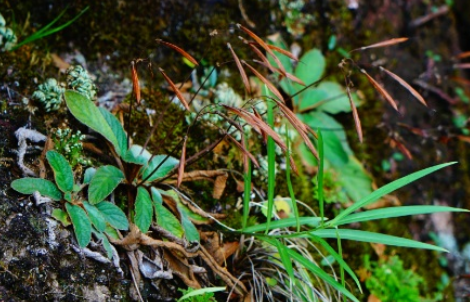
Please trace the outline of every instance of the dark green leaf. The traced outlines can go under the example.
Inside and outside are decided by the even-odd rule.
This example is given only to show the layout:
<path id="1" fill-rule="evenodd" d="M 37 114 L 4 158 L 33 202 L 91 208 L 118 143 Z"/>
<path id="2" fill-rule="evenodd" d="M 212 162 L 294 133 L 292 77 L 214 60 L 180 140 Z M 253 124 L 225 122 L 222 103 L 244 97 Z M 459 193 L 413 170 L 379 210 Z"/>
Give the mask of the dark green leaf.
<path id="1" fill-rule="evenodd" d="M 75 232 L 76 237 L 80 247 L 86 247 L 91 239 L 91 224 L 89 219 L 87 215 L 84 210 L 80 207 L 66 202 L 66 208 L 69 215 L 71 219 Z"/>
<path id="2" fill-rule="evenodd" d="M 128 147 L 127 136 L 122 126 L 116 117 L 110 112 L 104 108 L 100 107 L 99 108 L 99 109 L 101 113 L 107 122 L 115 136 L 119 145 L 119 149 L 122 150 L 123 155 L 128 149 Z"/>
<path id="3" fill-rule="evenodd" d="M 67 90 L 64 95 L 68 109 L 77 120 L 104 136 L 114 147 L 117 154 L 121 156 L 126 150 L 121 150 L 121 145 L 107 121 L 98 108 L 93 102 L 81 94 L 75 91 Z"/>
<path id="4" fill-rule="evenodd" d="M 156 215 L 156 220 L 158 225 L 164 229 L 168 231 L 177 237 L 182 238 L 184 233 L 183 229 L 179 221 L 171 211 L 170 211 L 159 202 L 154 200 L 154 204 Z"/>
<path id="5" fill-rule="evenodd" d="M 69 226 L 71 224 L 68 218 L 69 218 L 68 214 L 64 211 L 60 209 L 57 208 L 52 211 L 52 217 L 56 219 L 58 221 L 65 227 Z"/>
<path id="6" fill-rule="evenodd" d="M 129 225 L 127 217 L 121 209 L 115 205 L 109 202 L 104 201 L 95 205 L 98 209 L 107 222 L 113 227 L 120 230 L 129 230 Z"/>
<path id="7" fill-rule="evenodd" d="M 113 166 L 107 165 L 98 168 L 90 182 L 88 193 L 88 197 L 91 204 L 95 204 L 102 201 L 124 180 L 124 176 L 121 170 Z"/>
<path id="8" fill-rule="evenodd" d="M 99 210 L 94 206 L 85 201 L 83 201 L 84 206 L 92 223 L 98 231 L 102 232 L 104 231 L 106 226 L 106 222 L 104 218 L 101 214 Z"/>
<path id="9" fill-rule="evenodd" d="M 167 175 L 169 171 L 170 171 L 176 166 L 179 164 L 179 160 L 170 156 L 165 161 L 166 155 L 157 155 L 152 159 L 147 168 L 145 168 L 143 174 L 143 178 L 145 178 L 153 172 L 156 167 L 160 166 L 156 172 L 152 174 L 152 176 L 146 181 L 150 182 L 156 179 L 161 178 Z"/>
<path id="10" fill-rule="evenodd" d="M 89 184 L 91 180 L 96 172 L 96 169 L 94 167 L 90 167 L 86 169 L 84 175 L 83 184 Z"/>
<path id="11" fill-rule="evenodd" d="M 41 195 L 49 197 L 55 201 L 60 201 L 62 198 L 62 193 L 53 182 L 40 178 L 23 178 L 15 180 L 11 183 L 11 187 L 15 190 L 21 193 L 26 194 L 32 194 L 37 190 Z"/>
<path id="12" fill-rule="evenodd" d="M 146 150 L 142 150 L 142 146 L 134 144 L 131 147 L 125 154 L 123 157 L 124 161 L 128 162 L 129 163 L 133 163 L 141 165 L 146 165 L 151 157 L 153 155 Z"/>
<path id="13" fill-rule="evenodd" d="M 102 233 L 98 232 L 94 232 L 94 233 L 99 240 L 101 240 L 101 242 L 103 246 L 107 253 L 107 257 L 110 259 L 114 258 L 113 257 L 113 250 L 109 241 L 106 235 Z"/>
<path id="14" fill-rule="evenodd" d="M 182 210 L 182 205 L 181 203 L 177 205 L 181 218 L 181 224 L 184 230 L 185 236 L 187 240 L 191 243 L 200 241 L 200 236 L 198 231 L 194 224 L 191 221 L 185 210 Z"/>
<path id="15" fill-rule="evenodd" d="M 54 173 L 54 177 L 57 185 L 60 190 L 64 192 L 71 192 L 73 189 L 74 182 L 72 169 L 65 157 L 55 151 L 51 150 L 46 153 L 46 157 Z"/>
<path id="16" fill-rule="evenodd" d="M 148 192 L 145 188 L 139 186 L 137 193 L 136 201 L 135 206 L 135 211 L 134 222 L 137 226 L 142 232 L 142 233 L 146 233 L 151 225 L 153 213 L 152 201 Z"/>
<path id="17" fill-rule="evenodd" d="M 308 89 L 301 94 L 299 110 L 313 109 L 326 112 L 332 114 L 336 114 L 342 112 L 350 112 L 351 110 L 349 99 L 344 89 L 340 84 L 333 82 L 321 82 L 317 87 Z M 352 93 L 353 99 L 357 107 L 359 104 L 356 95 Z"/>

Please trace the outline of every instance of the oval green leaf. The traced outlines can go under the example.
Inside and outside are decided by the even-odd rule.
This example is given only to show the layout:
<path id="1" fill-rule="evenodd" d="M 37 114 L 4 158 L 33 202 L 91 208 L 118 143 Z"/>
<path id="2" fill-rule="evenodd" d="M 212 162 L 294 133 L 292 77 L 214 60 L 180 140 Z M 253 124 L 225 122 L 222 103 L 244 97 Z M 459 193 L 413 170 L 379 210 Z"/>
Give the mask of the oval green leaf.
<path id="1" fill-rule="evenodd" d="M 168 231 L 178 238 L 182 238 L 184 234 L 183 228 L 179 221 L 170 210 L 163 206 L 163 204 L 159 202 L 154 200 L 154 204 L 156 215 L 156 221 L 159 226 Z"/>
<path id="2" fill-rule="evenodd" d="M 99 106 L 99 110 L 107 122 L 115 136 L 120 149 L 124 155 L 128 148 L 128 146 L 127 136 L 121 124 L 117 118 L 110 112 L 104 108 L 100 107 Z"/>
<path id="3" fill-rule="evenodd" d="M 121 170 L 111 165 L 107 165 L 98 168 L 90 182 L 88 193 L 88 199 L 91 204 L 96 204 L 102 201 L 124 180 L 124 176 Z"/>
<path id="4" fill-rule="evenodd" d="M 147 190 L 143 187 L 139 187 L 137 193 L 136 201 L 135 206 L 135 211 L 134 222 L 137 226 L 143 233 L 147 232 L 151 224 L 153 215 L 153 211 L 152 202 L 149 194 Z"/>
<path id="5" fill-rule="evenodd" d="M 62 198 L 62 193 L 53 182 L 40 178 L 23 178 L 15 180 L 11 183 L 11 187 L 15 190 L 21 193 L 26 194 L 32 194 L 37 190 L 41 195 L 49 197 L 55 201 L 60 201 Z"/>
<path id="6" fill-rule="evenodd" d="M 79 244 L 82 248 L 87 246 L 91 239 L 91 224 L 89 219 L 85 211 L 80 207 L 66 202 L 66 208 L 70 218 L 71 218 L 72 224 L 74 228 L 76 237 Z"/>
<path id="7" fill-rule="evenodd" d="M 129 230 L 129 225 L 127 217 L 121 209 L 115 205 L 109 202 L 104 201 L 95 205 L 107 222 L 113 227 L 119 230 Z"/>
<path id="8" fill-rule="evenodd" d="M 325 69 L 326 63 L 325 59 L 320 50 L 316 49 L 312 49 L 308 51 L 301 57 L 299 62 L 295 71 L 295 76 L 302 80 L 307 85 L 311 84 L 319 80 L 322 76 Z M 294 84 L 297 88 L 298 91 L 302 86 L 298 84 Z"/>
<path id="9" fill-rule="evenodd" d="M 146 168 L 144 168 L 143 179 L 147 178 L 151 174 L 153 175 L 146 181 L 149 182 L 165 176 L 175 167 L 179 164 L 179 160 L 175 158 L 170 156 L 167 159 L 167 155 L 156 155 L 150 162 Z M 152 174 L 152 172 L 158 167 L 156 172 Z"/>
<path id="10" fill-rule="evenodd" d="M 55 151 L 51 150 L 46 153 L 46 157 L 54 173 L 54 177 L 57 185 L 59 189 L 63 192 L 71 192 L 73 189 L 73 184 L 74 184 L 72 168 L 64 156 Z"/>
<path id="11" fill-rule="evenodd" d="M 102 232 L 105 230 L 106 226 L 106 221 L 98 209 L 94 206 L 83 200 L 83 204 L 90 219 L 93 224 L 98 231 Z"/>
<path id="12" fill-rule="evenodd" d="M 96 172 L 96 169 L 94 167 L 90 167 L 86 169 L 84 175 L 83 184 L 89 184 L 91 180 Z"/>
<path id="13" fill-rule="evenodd" d="M 114 147 L 117 154 L 121 156 L 125 150 L 121 150 L 121 144 L 114 133 L 105 117 L 101 113 L 97 106 L 90 100 L 88 98 L 77 92 L 72 90 L 67 90 L 64 94 L 67 107 L 74 117 L 82 123 L 97 132 L 104 136 Z"/>

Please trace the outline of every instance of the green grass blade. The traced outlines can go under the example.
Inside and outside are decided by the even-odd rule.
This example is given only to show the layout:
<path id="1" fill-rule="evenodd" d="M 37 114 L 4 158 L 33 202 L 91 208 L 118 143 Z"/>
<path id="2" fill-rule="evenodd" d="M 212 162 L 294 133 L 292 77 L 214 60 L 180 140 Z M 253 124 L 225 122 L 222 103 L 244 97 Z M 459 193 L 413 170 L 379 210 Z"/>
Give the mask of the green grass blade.
<path id="1" fill-rule="evenodd" d="M 271 221 L 272 217 L 272 213 L 274 205 L 274 201 L 275 179 L 275 156 L 276 158 L 275 149 L 275 143 L 273 138 L 269 136 L 267 144 L 268 162 L 268 193 L 267 191 L 268 199 L 267 221 L 265 233 L 267 234 L 269 231 L 269 225 Z M 268 124 L 272 129 L 274 126 L 274 107 L 275 105 L 273 101 L 269 100 L 267 102 L 267 120 Z M 269 92 L 265 84 L 264 89 L 266 95 L 269 95 Z"/>
<path id="2" fill-rule="evenodd" d="M 290 198 L 291 198 L 291 202 L 295 218 L 296 218 L 296 228 L 297 232 L 300 232 L 300 222 L 299 218 L 300 216 L 298 210 L 297 203 L 294 192 L 291 180 L 291 173 L 290 158 L 291 154 L 290 147 L 290 143 L 289 130 L 286 123 L 285 127 L 286 137 L 287 152 L 286 153 L 286 176 L 287 186 Z"/>
<path id="3" fill-rule="evenodd" d="M 445 249 L 434 245 L 424 243 L 417 241 L 409 239 L 384 234 L 365 231 L 358 230 L 342 229 L 337 230 L 333 229 L 325 229 L 309 232 L 313 235 L 322 238 L 330 238 L 335 239 L 339 233 L 341 239 L 365 242 L 386 244 L 384 245 L 398 246 L 411 248 L 426 249 L 433 250 L 441 252 L 449 252 Z"/>
<path id="4" fill-rule="evenodd" d="M 376 201 L 383 196 L 392 192 L 414 181 L 434 172 L 438 170 L 456 163 L 457 162 L 451 162 L 438 165 L 421 170 L 406 176 L 392 182 L 376 190 L 366 197 L 353 204 L 338 215 L 332 220 L 328 224 L 328 226 L 335 226 L 341 223 L 344 218 L 360 208 L 371 204 Z"/>
<path id="5" fill-rule="evenodd" d="M 243 214 L 242 227 L 246 229 L 249 214 L 250 210 L 251 190 L 251 175 L 252 171 L 251 166 L 251 161 L 247 156 L 246 160 L 247 160 L 248 171 L 245 172 L 243 176 L 244 178 L 244 185 Z"/>
<path id="6" fill-rule="evenodd" d="M 405 206 L 386 208 L 370 210 L 364 212 L 356 213 L 351 214 L 340 221 L 339 225 L 375 220 L 380 219 L 415 215 L 436 213 L 439 212 L 470 212 L 469 210 L 456 208 L 445 206 L 433 206 L 425 205 L 423 206 Z"/>
<path id="7" fill-rule="evenodd" d="M 346 262 L 344 261 L 342 256 L 335 251 L 327 241 L 321 238 L 311 235 L 308 237 L 313 241 L 319 243 L 335 260 L 350 276 L 354 281 L 356 285 L 361 292 L 362 294 L 362 289 L 361 284 L 359 280 L 354 272 Z"/>
<path id="8" fill-rule="evenodd" d="M 184 300 L 192 297 L 199 296 L 203 295 L 207 293 L 212 293 L 226 290 L 226 287 L 207 287 L 205 288 L 197 289 L 190 292 L 178 299 L 178 302 L 180 302 L 184 301 Z M 195 300 L 190 300 L 193 301 L 197 301 Z"/>
<path id="9" fill-rule="evenodd" d="M 269 226 L 269 231 L 280 228 L 286 228 L 296 226 L 297 222 L 301 225 L 307 225 L 311 227 L 317 226 L 321 220 L 321 218 L 311 216 L 313 217 L 304 217 L 292 218 L 288 218 L 272 221 Z M 266 223 L 256 225 L 247 227 L 240 230 L 239 231 L 243 233 L 249 234 L 261 231 L 266 230 L 267 224 Z"/>
<path id="10" fill-rule="evenodd" d="M 294 260 L 305 267 L 312 273 L 317 276 L 324 281 L 332 286 L 333 288 L 342 293 L 352 301 L 359 302 L 359 300 L 350 292 L 343 286 L 334 279 L 319 267 L 312 262 L 301 255 L 292 249 L 288 249 L 287 247 L 282 246 L 281 248 L 285 250 L 288 255 Z M 264 238 L 265 241 L 273 245 L 275 244 L 269 238 Z"/>
<path id="11" fill-rule="evenodd" d="M 288 273 L 290 280 L 290 289 L 292 290 L 295 279 L 294 272 L 291 260 L 289 255 L 286 251 L 286 249 L 283 244 L 283 243 L 277 240 L 273 240 L 278 251 L 282 262 L 287 273 Z"/>
<path id="12" fill-rule="evenodd" d="M 324 197 L 323 186 L 324 164 L 324 150 L 322 133 L 321 133 L 320 129 L 317 130 L 318 136 L 318 152 L 319 156 L 318 175 L 318 195 L 320 211 L 320 216 L 323 220 L 324 216 Z"/>
<path id="13" fill-rule="evenodd" d="M 341 238 L 339 235 L 338 230 L 336 227 L 336 233 L 338 249 L 338 253 L 341 259 L 343 259 L 342 251 Z M 344 270 L 343 266 L 340 266 L 340 271 L 341 283 L 345 288 L 345 281 Z M 346 302 L 346 296 L 343 295 L 342 298 L 343 298 L 343 302 Z"/>
<path id="14" fill-rule="evenodd" d="M 47 25 L 16 45 L 13 49 L 14 50 L 28 43 L 30 43 L 38 39 L 40 39 L 57 32 L 62 30 L 70 25 L 74 22 L 84 13 L 89 9 L 89 5 L 86 8 L 82 10 L 79 14 L 72 19 L 65 23 L 57 27 L 53 28 L 49 30 L 50 27 L 54 24 L 62 17 L 66 10 L 62 11 L 54 20 Z"/>

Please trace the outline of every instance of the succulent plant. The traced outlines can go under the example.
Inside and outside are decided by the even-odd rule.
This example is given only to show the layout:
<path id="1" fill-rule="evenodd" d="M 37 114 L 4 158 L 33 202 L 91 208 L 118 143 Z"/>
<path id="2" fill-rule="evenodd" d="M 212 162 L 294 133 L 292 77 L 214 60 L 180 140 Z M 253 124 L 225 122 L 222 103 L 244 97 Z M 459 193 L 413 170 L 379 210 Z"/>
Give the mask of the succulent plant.
<path id="1" fill-rule="evenodd" d="M 39 85 L 37 90 L 32 94 L 32 99 L 41 103 L 44 107 L 47 112 L 54 111 L 58 110 L 62 102 L 63 97 L 62 96 L 65 90 L 57 81 L 57 80 L 53 78 L 48 78 L 44 83 Z"/>
<path id="2" fill-rule="evenodd" d="M 97 88 L 90 77 L 85 69 L 80 65 L 73 65 L 67 69 L 67 82 L 68 88 L 75 90 L 80 93 L 87 97 L 87 98 L 91 100 L 95 99 L 97 92 Z"/>
<path id="3" fill-rule="evenodd" d="M 15 34 L 11 28 L 6 27 L 6 22 L 4 18 L 0 12 L 0 50 L 3 51 L 8 51 L 12 49 L 16 44 L 17 42 L 17 38 Z"/>

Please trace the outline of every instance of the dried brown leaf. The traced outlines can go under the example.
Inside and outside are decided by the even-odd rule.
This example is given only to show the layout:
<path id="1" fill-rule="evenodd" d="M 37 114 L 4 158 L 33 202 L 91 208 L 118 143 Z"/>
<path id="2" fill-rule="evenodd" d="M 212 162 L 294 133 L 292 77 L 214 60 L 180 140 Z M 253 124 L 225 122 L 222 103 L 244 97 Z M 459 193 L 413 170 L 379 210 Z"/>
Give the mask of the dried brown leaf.
<path id="1" fill-rule="evenodd" d="M 175 93 L 180 101 L 186 109 L 187 110 L 189 111 L 190 109 L 188 103 L 181 92 L 178 88 L 173 82 L 165 73 L 162 68 L 159 68 L 160 73 L 161 72 L 165 79 L 171 87 L 172 89 Z"/>
<path id="2" fill-rule="evenodd" d="M 404 80 L 395 74 L 388 70 L 382 67 L 379 68 L 383 71 L 384 71 L 394 79 L 401 85 L 406 89 L 420 102 L 425 106 L 427 107 L 426 101 L 424 99 L 419 93 Z"/>
<path id="3" fill-rule="evenodd" d="M 454 64 L 453 67 L 455 69 L 470 69 L 470 63 L 461 63 L 457 64 Z"/>
<path id="4" fill-rule="evenodd" d="M 363 50 L 373 48 L 385 47 L 397 44 L 404 42 L 408 40 L 408 38 L 404 37 L 400 38 L 395 38 L 380 42 L 370 45 L 358 48 L 351 51 L 351 52 L 359 50 Z"/>
<path id="5" fill-rule="evenodd" d="M 350 89 L 349 85 L 348 80 L 345 75 L 346 86 L 346 90 L 347 94 L 350 104 L 354 120 L 357 134 L 360 142 L 362 143 L 363 141 L 363 135 L 360 118 L 359 117 L 356 106 L 353 100 Z"/>
<path id="6" fill-rule="evenodd" d="M 220 175 L 215 179 L 213 192 L 212 197 L 217 200 L 221 198 L 226 187 L 226 183 L 228 178 L 228 174 L 226 173 L 222 175 Z"/>
<path id="7" fill-rule="evenodd" d="M 232 48 L 229 42 L 227 45 L 233 57 L 241 76 L 243 83 L 248 94 L 251 94 L 250 84 L 248 78 L 238 57 Z"/>
<path id="8" fill-rule="evenodd" d="M 137 72 L 136 67 L 136 63 L 137 62 L 133 61 L 131 63 L 131 73 L 133 86 L 133 90 L 135 98 L 137 103 L 140 104 L 141 100 L 141 94 L 139 81 Z"/>
<path id="9" fill-rule="evenodd" d="M 390 103 L 390 104 L 394 109 L 398 111 L 398 109 L 396 103 L 386 90 L 382 87 L 381 87 L 379 83 L 374 80 L 366 71 L 362 69 L 361 72 L 366 76 L 368 80 L 380 94 L 384 97 L 386 101 Z"/>
<path id="10" fill-rule="evenodd" d="M 466 52 L 461 53 L 453 57 L 456 59 L 461 59 L 465 58 L 470 57 L 470 51 L 466 51 Z"/>
<path id="11" fill-rule="evenodd" d="M 238 27 L 256 41 L 261 47 L 265 49 L 267 53 L 271 55 L 273 59 L 276 63 L 284 76 L 285 70 L 281 62 L 280 61 L 268 45 L 268 44 L 263 41 L 263 40 L 251 31 L 245 27 L 240 24 L 237 24 Z"/>
<path id="12" fill-rule="evenodd" d="M 256 60 L 253 60 L 253 62 L 255 62 L 267 68 L 274 73 L 278 73 L 282 76 L 283 75 L 279 69 L 275 67 L 270 64 Z M 303 86 L 306 86 L 306 84 L 301 80 L 293 75 L 289 73 L 285 72 L 284 76 L 293 81 Z"/>
<path id="13" fill-rule="evenodd" d="M 269 44 L 267 44 L 269 48 L 286 56 L 295 61 L 299 61 L 297 57 L 292 54 L 292 53 L 288 51 L 273 45 Z"/>
<path id="14" fill-rule="evenodd" d="M 157 42 L 171 48 L 179 53 L 187 59 L 192 63 L 197 66 L 200 64 L 194 58 L 185 51 L 179 47 L 171 43 L 164 41 L 160 39 L 156 39 Z"/>
<path id="15" fill-rule="evenodd" d="M 282 95 L 275 86 L 253 67 L 244 61 L 242 60 L 241 62 L 245 65 L 264 83 L 268 88 L 280 101 L 285 102 L 283 97 L 282 96 Z"/>
<path id="16" fill-rule="evenodd" d="M 250 158 L 250 159 L 254 164 L 255 166 L 259 168 L 259 164 L 255 157 L 241 144 L 234 138 L 230 135 L 226 136 L 232 141 L 239 150 L 241 150 L 244 155 Z"/>

